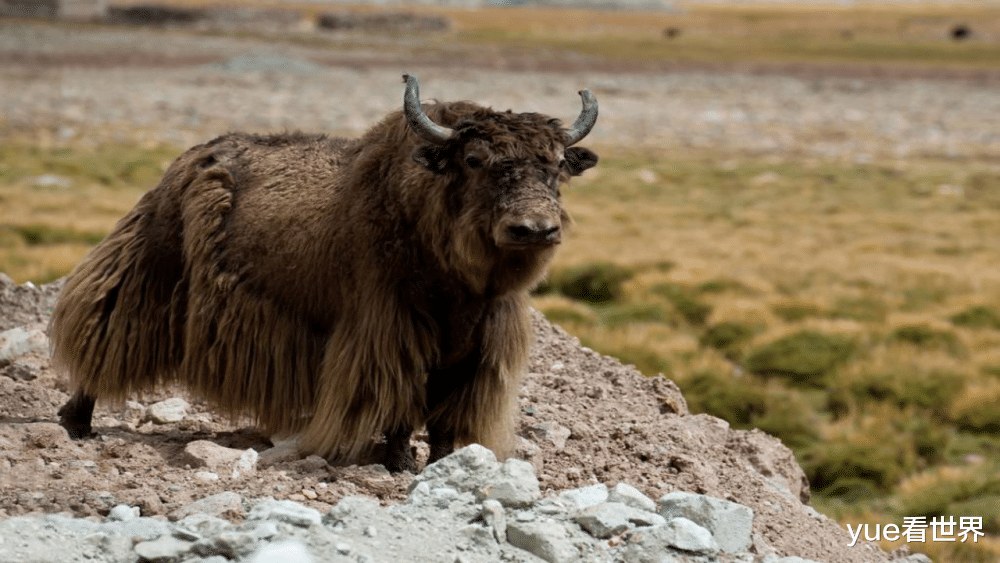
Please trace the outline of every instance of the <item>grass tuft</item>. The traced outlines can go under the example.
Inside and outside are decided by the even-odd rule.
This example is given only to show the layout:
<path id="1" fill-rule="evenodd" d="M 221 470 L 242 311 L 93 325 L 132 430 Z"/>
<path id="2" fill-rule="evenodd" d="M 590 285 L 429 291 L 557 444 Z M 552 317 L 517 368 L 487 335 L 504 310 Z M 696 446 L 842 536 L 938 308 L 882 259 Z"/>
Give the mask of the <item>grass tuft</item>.
<path id="1" fill-rule="evenodd" d="M 854 343 L 847 337 L 822 333 L 812 330 L 804 330 L 768 343 L 750 351 L 744 363 L 748 370 L 759 375 L 779 377 L 794 385 L 802 385 L 818 387 L 828 383 L 827 378 L 835 367 L 849 358 L 854 350 Z"/>

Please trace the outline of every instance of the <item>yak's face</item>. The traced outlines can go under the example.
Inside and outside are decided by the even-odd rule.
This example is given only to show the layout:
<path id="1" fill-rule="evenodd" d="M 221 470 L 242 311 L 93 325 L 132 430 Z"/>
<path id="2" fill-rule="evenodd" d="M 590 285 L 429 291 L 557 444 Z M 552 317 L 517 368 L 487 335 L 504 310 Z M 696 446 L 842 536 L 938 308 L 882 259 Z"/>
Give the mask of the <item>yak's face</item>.
<path id="1" fill-rule="evenodd" d="M 558 121 L 539 114 L 518 114 L 486 111 L 465 123 L 455 124 L 456 138 L 446 146 L 424 145 L 415 150 L 414 159 L 430 171 L 449 176 L 449 207 L 459 218 L 475 222 L 477 230 L 497 248 L 514 251 L 542 250 L 560 243 L 568 218 L 560 202 L 560 187 L 570 179 L 597 164 L 598 156 L 588 149 L 580 147 L 565 147 L 565 135 Z"/>
<path id="2" fill-rule="evenodd" d="M 404 75 L 406 85 L 403 114 L 416 143 L 411 154 L 414 161 L 440 178 L 427 184 L 433 209 L 431 227 L 423 230 L 435 241 L 431 244 L 452 270 L 461 273 L 469 285 L 479 291 L 521 291 L 537 282 L 561 237 L 569 217 L 560 204 L 560 186 L 572 176 L 578 175 L 597 164 L 597 157 L 592 151 L 574 145 L 586 137 L 596 122 L 598 111 L 597 102 L 588 90 L 579 91 L 583 106 L 577 120 L 568 128 L 563 128 L 560 121 L 537 113 L 498 112 L 469 102 L 455 102 L 423 106 L 419 99 L 419 84 L 415 76 Z"/>

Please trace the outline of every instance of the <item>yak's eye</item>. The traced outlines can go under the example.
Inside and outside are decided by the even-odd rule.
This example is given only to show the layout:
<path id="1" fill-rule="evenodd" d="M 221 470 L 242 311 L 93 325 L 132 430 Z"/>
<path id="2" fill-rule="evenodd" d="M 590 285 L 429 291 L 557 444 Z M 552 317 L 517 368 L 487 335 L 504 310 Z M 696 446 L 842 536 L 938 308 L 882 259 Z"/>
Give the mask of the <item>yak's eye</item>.
<path id="1" fill-rule="evenodd" d="M 479 169 L 482 165 L 482 159 L 478 156 L 473 154 L 465 155 L 465 162 L 468 167 L 472 169 Z"/>

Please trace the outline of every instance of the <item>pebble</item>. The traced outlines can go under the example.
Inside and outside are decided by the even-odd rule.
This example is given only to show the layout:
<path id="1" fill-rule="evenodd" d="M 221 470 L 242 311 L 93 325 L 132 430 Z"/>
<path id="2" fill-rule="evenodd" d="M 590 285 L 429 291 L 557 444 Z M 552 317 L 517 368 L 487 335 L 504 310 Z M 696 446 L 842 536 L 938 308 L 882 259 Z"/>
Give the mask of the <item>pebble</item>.
<path id="1" fill-rule="evenodd" d="M 166 424 L 179 422 L 185 418 L 189 403 L 185 400 L 181 398 L 173 398 L 155 403 L 146 408 L 146 414 L 147 419 L 157 424 Z"/>

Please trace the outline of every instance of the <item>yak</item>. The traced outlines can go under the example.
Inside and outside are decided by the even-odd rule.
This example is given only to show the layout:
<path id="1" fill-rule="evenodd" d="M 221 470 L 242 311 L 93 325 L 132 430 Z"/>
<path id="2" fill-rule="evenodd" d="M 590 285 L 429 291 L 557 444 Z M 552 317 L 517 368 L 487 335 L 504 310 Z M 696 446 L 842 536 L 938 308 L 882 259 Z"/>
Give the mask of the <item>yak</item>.
<path id="1" fill-rule="evenodd" d="M 162 179 L 71 272 L 54 308 L 50 329 L 54 366 L 70 375 L 73 396 L 57 413 L 72 438 L 92 436 L 92 417 L 96 399 L 119 401 L 136 392 L 167 384 L 179 384 L 233 418 L 248 417 L 270 434 L 297 434 L 300 451 L 340 460 L 356 459 L 384 438 L 384 465 L 393 472 L 417 469 L 409 439 L 416 428 L 427 427 L 430 463 L 452 452 L 457 444 L 480 443 L 502 455 L 510 454 L 518 388 L 533 336 L 529 319 L 529 292 L 541 279 L 570 219 L 561 204 L 560 186 L 598 163 L 596 153 L 576 145 L 595 125 L 599 106 L 589 90 L 579 91 L 584 106 L 572 127 L 543 114 L 497 111 L 468 101 L 420 103 L 418 78 L 405 74 L 404 104 L 356 140 L 301 133 L 261 135 L 233 132 L 187 150 L 168 167 Z"/>

